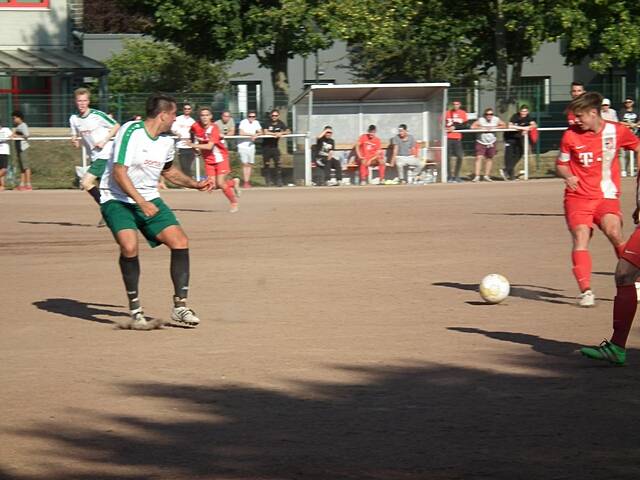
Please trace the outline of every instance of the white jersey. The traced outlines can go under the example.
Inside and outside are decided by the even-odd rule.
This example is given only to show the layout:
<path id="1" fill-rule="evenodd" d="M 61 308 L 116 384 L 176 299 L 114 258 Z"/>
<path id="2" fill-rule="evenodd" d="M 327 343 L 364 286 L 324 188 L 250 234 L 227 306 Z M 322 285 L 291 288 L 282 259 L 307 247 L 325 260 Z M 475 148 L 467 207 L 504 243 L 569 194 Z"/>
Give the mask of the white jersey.
<path id="1" fill-rule="evenodd" d="M 259 133 L 263 130 L 260 124 L 256 119 L 252 122 L 245 118 L 240 122 L 238 130 L 238 134 L 241 135 L 245 134 L 254 135 Z M 254 145 L 254 142 L 250 139 L 240 139 L 237 147 L 248 147 Z"/>
<path id="2" fill-rule="evenodd" d="M 12 131 L 6 127 L 0 127 L 0 155 L 10 155 L 10 148 L 8 140 L 12 135 Z"/>
<path id="3" fill-rule="evenodd" d="M 128 167 L 127 173 L 133 185 L 143 198 L 148 201 L 160 197 L 157 186 L 162 172 L 166 163 L 173 161 L 174 155 L 174 140 L 169 136 L 161 135 L 155 138 L 150 136 L 145 129 L 143 121 L 131 121 L 122 126 L 119 130 L 115 140 L 114 150 L 100 183 L 101 204 L 111 200 L 116 200 L 127 203 L 136 203 L 120 187 L 112 177 L 114 165 L 123 165 Z"/>
<path id="4" fill-rule="evenodd" d="M 492 116 L 491 120 L 487 120 L 483 115 L 482 117 L 478 118 L 478 123 L 481 127 L 486 128 L 497 128 L 499 124 L 500 120 L 497 116 Z M 496 141 L 496 135 L 492 132 L 489 132 L 480 134 L 476 141 L 481 144 L 489 146 L 494 144 Z"/>
<path id="5" fill-rule="evenodd" d="M 99 159 L 109 159 L 113 148 L 113 138 L 101 148 L 96 147 L 96 144 L 103 141 L 107 137 L 109 132 L 117 122 L 100 110 L 90 109 L 83 117 L 78 114 L 72 114 L 69 120 L 72 136 L 80 137 L 88 158 L 92 161 Z"/>
<path id="6" fill-rule="evenodd" d="M 190 140 L 190 134 L 191 126 L 196 122 L 191 116 L 183 115 L 179 115 L 176 119 L 172 125 L 171 130 L 174 134 L 178 136 L 179 138 L 176 144 L 177 148 L 185 149 L 190 148 L 186 143 L 187 140 Z"/>

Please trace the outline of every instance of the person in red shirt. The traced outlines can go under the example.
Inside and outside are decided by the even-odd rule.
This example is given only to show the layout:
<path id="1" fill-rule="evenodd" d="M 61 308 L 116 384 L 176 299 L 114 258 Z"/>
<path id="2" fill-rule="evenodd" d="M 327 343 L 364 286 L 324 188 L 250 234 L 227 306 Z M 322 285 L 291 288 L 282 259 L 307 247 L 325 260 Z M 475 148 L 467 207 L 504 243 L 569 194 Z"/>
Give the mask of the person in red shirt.
<path id="1" fill-rule="evenodd" d="M 195 123 L 191 126 L 191 130 L 197 143 L 187 142 L 188 145 L 195 149 L 200 151 L 203 157 L 206 175 L 210 178 L 215 179 L 216 188 L 221 189 L 231 204 L 230 212 L 234 213 L 238 211 L 238 202 L 237 197 L 239 193 L 239 178 L 227 179 L 226 177 L 231 171 L 230 167 L 228 150 L 220 134 L 218 127 L 212 122 L 213 116 L 212 110 L 208 107 L 203 107 L 199 109 L 199 121 Z"/>
<path id="2" fill-rule="evenodd" d="M 467 127 L 468 117 L 467 112 L 461 108 L 461 102 L 455 99 L 452 103 L 452 108 L 446 112 L 445 121 L 447 133 L 447 140 L 448 168 L 448 175 L 450 183 L 461 183 L 460 172 L 464 155 L 462 143 L 462 133 L 456 131 Z M 456 156 L 456 162 L 453 177 L 451 174 L 451 159 Z"/>
<path id="3" fill-rule="evenodd" d="M 571 86 L 570 94 L 573 100 L 574 99 L 585 93 L 584 83 L 575 81 L 570 84 Z M 567 121 L 570 126 L 574 124 L 576 119 L 574 113 L 567 108 L 566 114 L 567 116 Z"/>
<path id="4" fill-rule="evenodd" d="M 588 248 L 594 223 L 599 227 L 612 244 L 618 257 L 622 255 L 624 248 L 620 203 L 620 167 L 617 153 L 620 148 L 640 152 L 640 140 L 621 124 L 604 120 L 599 113 L 603 97 L 598 92 L 587 92 L 577 97 L 570 103 L 568 108 L 575 116 L 575 123 L 566 130 L 561 140 L 560 153 L 557 163 L 557 174 L 564 179 L 566 184 L 564 203 L 566 221 L 573 239 L 573 249 L 572 254 L 573 272 L 581 292 L 578 305 L 588 307 L 595 305 L 595 298 L 590 285 L 592 262 Z"/>
<path id="5" fill-rule="evenodd" d="M 370 125 L 367 130 L 367 133 L 361 135 L 355 147 L 356 156 L 359 164 L 360 178 L 360 185 L 366 185 L 369 173 L 369 167 L 378 165 L 380 184 L 383 184 L 385 176 L 385 162 L 381 148 L 381 142 L 380 138 L 376 136 L 376 125 Z"/>

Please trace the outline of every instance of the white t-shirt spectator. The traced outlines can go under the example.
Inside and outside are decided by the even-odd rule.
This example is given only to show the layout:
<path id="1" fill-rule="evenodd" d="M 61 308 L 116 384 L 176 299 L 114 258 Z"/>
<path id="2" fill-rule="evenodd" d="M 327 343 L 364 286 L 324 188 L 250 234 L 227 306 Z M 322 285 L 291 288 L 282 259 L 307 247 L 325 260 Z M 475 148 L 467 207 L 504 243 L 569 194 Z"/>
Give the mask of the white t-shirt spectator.
<path id="1" fill-rule="evenodd" d="M 479 125 L 483 128 L 497 128 L 499 124 L 500 120 L 497 116 L 492 116 L 491 120 L 487 120 L 485 116 L 483 116 L 477 119 Z M 496 135 L 492 132 L 487 132 L 479 135 L 476 141 L 481 144 L 488 146 L 493 145 L 496 141 Z"/>
<path id="2" fill-rule="evenodd" d="M 262 128 L 259 121 L 255 120 L 252 122 L 245 118 L 240 122 L 238 134 L 241 135 L 247 134 L 251 135 L 255 135 L 262 131 Z M 251 139 L 250 139 L 243 139 L 239 142 L 238 147 L 247 147 L 255 144 Z"/>
<path id="3" fill-rule="evenodd" d="M 178 148 L 184 149 L 191 148 L 187 146 L 186 141 L 190 139 L 190 130 L 195 121 L 191 116 L 184 115 L 176 116 L 176 119 L 172 125 L 171 130 L 173 133 L 179 137 L 179 139 L 176 144 L 177 149 Z"/>

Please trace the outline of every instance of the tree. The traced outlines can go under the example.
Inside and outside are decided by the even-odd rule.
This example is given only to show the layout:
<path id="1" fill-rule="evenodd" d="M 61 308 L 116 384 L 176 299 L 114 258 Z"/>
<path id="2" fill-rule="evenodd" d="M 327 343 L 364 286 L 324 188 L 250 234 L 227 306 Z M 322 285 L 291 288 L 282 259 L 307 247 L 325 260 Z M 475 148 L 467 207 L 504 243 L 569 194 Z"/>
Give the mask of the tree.
<path id="1" fill-rule="evenodd" d="M 105 62 L 110 71 L 110 90 L 114 93 L 143 93 L 161 91 L 178 93 L 187 92 L 206 92 L 223 90 L 228 84 L 228 80 L 225 64 L 214 64 L 190 55 L 169 42 L 162 42 L 144 38 L 127 40 L 123 52 L 114 55 Z"/>
<path id="2" fill-rule="evenodd" d="M 261 66 L 270 69 L 274 90 L 274 107 L 284 109 L 288 103 L 289 83 L 287 69 L 288 59 L 296 55 L 306 55 L 329 46 L 331 42 L 327 34 L 321 30 L 316 22 L 321 5 L 319 0 L 141 0 L 122 3 L 128 10 L 148 15 L 154 20 L 149 30 L 154 37 L 171 41 L 184 48 L 187 52 L 212 60 L 231 60 L 245 58 L 252 54 L 256 55 Z"/>
<path id="3" fill-rule="evenodd" d="M 83 3 L 83 30 L 88 33 L 142 33 L 149 23 L 149 19 L 141 15 L 133 15 L 129 14 L 121 8 L 117 0 L 101 0 L 99 1 L 91 1 Z"/>

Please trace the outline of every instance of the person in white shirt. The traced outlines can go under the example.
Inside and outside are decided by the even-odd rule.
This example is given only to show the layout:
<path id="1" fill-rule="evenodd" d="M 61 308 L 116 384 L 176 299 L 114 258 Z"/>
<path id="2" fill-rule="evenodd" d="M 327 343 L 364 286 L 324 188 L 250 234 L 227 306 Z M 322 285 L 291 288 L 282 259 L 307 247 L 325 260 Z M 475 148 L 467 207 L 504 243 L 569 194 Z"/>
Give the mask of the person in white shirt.
<path id="1" fill-rule="evenodd" d="M 480 175 L 481 169 L 482 159 L 485 158 L 485 172 L 481 180 L 492 182 L 490 175 L 493 159 L 496 153 L 496 144 L 497 138 L 493 132 L 486 132 L 480 134 L 477 139 L 475 145 L 476 160 L 475 163 L 475 175 L 472 181 L 478 183 L 481 179 Z M 483 116 L 478 119 L 472 124 L 471 129 L 491 130 L 499 128 L 506 128 L 506 124 L 502 120 L 495 116 L 492 108 L 488 108 L 484 110 Z"/>
<path id="2" fill-rule="evenodd" d="M 12 131 L 7 127 L 2 127 L 2 122 L 0 119 L 0 191 L 5 190 L 5 178 L 9 162 L 10 153 L 10 149 L 9 140 L 12 136 Z"/>
<path id="3" fill-rule="evenodd" d="M 616 110 L 611 107 L 611 102 L 608 98 L 604 98 L 602 102 L 601 111 L 601 117 L 606 120 L 617 122 L 619 121 Z"/>
<path id="4" fill-rule="evenodd" d="M 79 88 L 75 90 L 74 95 L 77 112 L 71 115 L 69 120 L 72 138 L 71 142 L 77 149 L 82 144 L 91 163 L 90 167 L 81 179 L 81 184 L 85 191 L 100 205 L 100 192 L 96 182 L 103 174 L 112 152 L 113 144 L 113 139 L 120 126 L 116 121 L 100 110 L 90 108 L 90 91 L 85 88 Z M 105 225 L 102 217 L 96 226 L 101 227 Z"/>
<path id="5" fill-rule="evenodd" d="M 192 112 L 192 105 L 186 102 L 183 106 L 183 114 L 177 117 L 171 128 L 171 132 L 178 137 L 176 145 L 179 163 L 182 172 L 189 176 L 192 176 L 192 167 L 195 157 L 195 151 L 186 143 L 192 139 L 190 134 L 192 125 L 196 122 L 191 116 Z"/>
<path id="6" fill-rule="evenodd" d="M 170 272 L 174 290 L 171 320 L 186 326 L 197 326 L 200 321 L 192 310 L 186 306 L 189 283 L 189 248 L 188 240 L 174 213 L 161 199 L 158 189 L 158 182 L 161 176 L 177 185 L 209 192 L 215 185 L 211 179 L 197 181 L 186 175 L 173 165 L 174 151 L 174 140 L 166 134 L 176 117 L 176 102 L 171 96 L 153 95 L 146 101 L 146 119 L 142 121 L 131 121 L 122 126 L 117 135 L 113 152 L 101 181 L 101 212 L 120 249 L 119 263 L 129 303 L 131 318 L 128 328 L 144 330 L 159 326 L 157 322 L 146 322 L 138 296 L 140 269 L 138 258 L 138 229 L 153 248 L 165 243 L 171 252 Z"/>
<path id="7" fill-rule="evenodd" d="M 247 117 L 240 122 L 239 127 L 239 135 L 252 137 L 249 139 L 241 139 L 238 144 L 238 152 L 243 168 L 243 188 L 250 188 L 251 186 L 250 181 L 252 166 L 255 162 L 255 140 L 262 129 L 261 125 L 256 119 L 256 111 L 249 111 Z"/>

